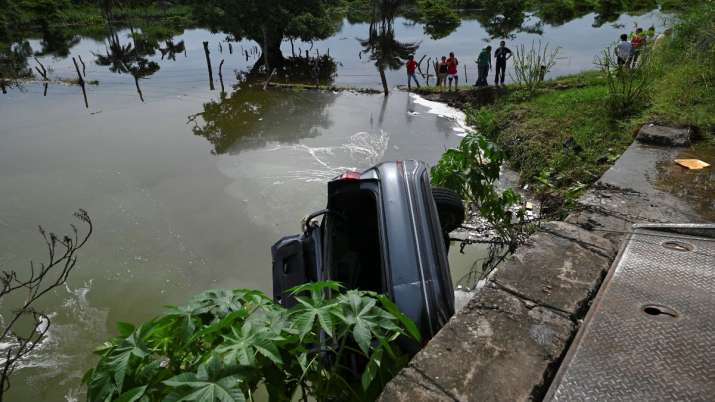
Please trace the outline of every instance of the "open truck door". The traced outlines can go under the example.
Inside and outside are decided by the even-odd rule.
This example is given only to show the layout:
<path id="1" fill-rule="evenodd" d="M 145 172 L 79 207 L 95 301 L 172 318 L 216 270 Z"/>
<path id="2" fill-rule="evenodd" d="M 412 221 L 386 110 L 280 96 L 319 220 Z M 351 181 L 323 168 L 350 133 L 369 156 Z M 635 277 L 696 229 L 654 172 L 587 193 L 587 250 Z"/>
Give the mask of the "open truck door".
<path id="1" fill-rule="evenodd" d="M 303 234 L 284 237 L 274 244 L 271 249 L 272 257 L 273 285 L 273 297 L 275 301 L 284 307 L 288 308 L 296 304 L 295 298 L 289 294 L 289 290 L 296 286 L 310 282 L 323 280 L 323 275 L 321 227 L 316 223 L 309 220 Z"/>

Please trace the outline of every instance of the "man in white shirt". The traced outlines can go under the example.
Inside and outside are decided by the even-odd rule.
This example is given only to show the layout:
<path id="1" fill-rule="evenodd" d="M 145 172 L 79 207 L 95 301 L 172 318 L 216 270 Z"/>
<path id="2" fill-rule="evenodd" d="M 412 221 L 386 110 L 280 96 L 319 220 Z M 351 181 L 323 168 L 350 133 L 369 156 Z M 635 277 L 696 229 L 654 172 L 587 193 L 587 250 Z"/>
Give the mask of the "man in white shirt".
<path id="1" fill-rule="evenodd" d="M 627 63 L 630 58 L 632 54 L 633 49 L 632 48 L 632 44 L 628 41 L 628 37 L 625 33 L 620 36 L 621 42 L 615 47 L 615 53 L 617 57 L 618 66 L 621 67 Z"/>

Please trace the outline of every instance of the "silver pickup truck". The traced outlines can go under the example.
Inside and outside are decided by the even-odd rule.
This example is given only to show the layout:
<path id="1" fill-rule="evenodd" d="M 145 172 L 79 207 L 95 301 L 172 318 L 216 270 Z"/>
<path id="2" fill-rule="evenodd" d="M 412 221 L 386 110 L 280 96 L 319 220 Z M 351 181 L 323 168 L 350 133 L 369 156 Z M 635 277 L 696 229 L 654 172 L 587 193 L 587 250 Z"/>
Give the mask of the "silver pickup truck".
<path id="1" fill-rule="evenodd" d="M 312 281 L 327 280 L 338 281 L 349 289 L 372 290 L 389 296 L 403 312 L 417 324 L 424 343 L 432 338 L 454 313 L 454 295 L 447 257 L 449 245 L 448 233 L 461 225 L 464 218 L 464 207 L 460 198 L 449 190 L 431 186 L 427 167 L 423 162 L 409 160 L 383 163 L 362 172 L 347 172 L 328 183 L 328 200 L 326 209 L 311 214 L 305 220 L 303 234 L 285 237 L 272 246 L 273 266 L 273 294 L 276 301 L 288 308 L 296 302 L 286 291 L 294 286 Z"/>

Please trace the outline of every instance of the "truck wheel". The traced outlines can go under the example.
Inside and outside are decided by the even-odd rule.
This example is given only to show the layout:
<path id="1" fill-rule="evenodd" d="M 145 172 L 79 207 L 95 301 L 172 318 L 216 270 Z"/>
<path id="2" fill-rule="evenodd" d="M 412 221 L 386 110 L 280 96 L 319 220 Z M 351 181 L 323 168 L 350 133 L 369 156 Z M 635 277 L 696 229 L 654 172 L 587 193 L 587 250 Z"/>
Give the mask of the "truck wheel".
<path id="1" fill-rule="evenodd" d="M 465 217 L 465 208 L 461 197 L 455 192 L 449 189 L 440 187 L 432 187 L 432 193 L 438 212 L 440 222 L 443 232 L 449 233 L 461 226 Z"/>

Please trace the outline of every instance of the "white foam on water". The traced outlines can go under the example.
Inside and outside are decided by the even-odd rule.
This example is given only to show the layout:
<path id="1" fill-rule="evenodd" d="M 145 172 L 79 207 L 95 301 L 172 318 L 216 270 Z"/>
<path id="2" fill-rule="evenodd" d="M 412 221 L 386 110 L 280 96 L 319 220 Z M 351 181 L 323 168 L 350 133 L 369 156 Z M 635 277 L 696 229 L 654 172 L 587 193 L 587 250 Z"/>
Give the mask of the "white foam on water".
<path id="1" fill-rule="evenodd" d="M 313 147 L 302 144 L 290 145 L 280 145 L 269 149 L 266 151 L 291 150 L 307 153 L 317 166 L 315 168 L 301 169 L 288 172 L 278 177 L 274 176 L 270 178 L 282 183 L 280 179 L 296 180 L 306 182 L 325 182 L 349 170 L 362 170 L 380 162 L 388 148 L 390 136 L 382 130 L 378 133 L 371 133 L 363 131 L 352 134 L 346 143 L 338 146 L 320 147 Z M 351 165 L 345 165 L 346 160 Z"/>
<path id="2" fill-rule="evenodd" d="M 466 114 L 459 110 L 444 103 L 431 101 L 413 93 L 409 94 L 413 102 L 428 109 L 426 113 L 436 115 L 441 118 L 449 120 L 454 124 L 453 130 L 458 136 L 463 137 L 467 134 L 475 130 L 466 123 Z"/>
<path id="3" fill-rule="evenodd" d="M 16 370 L 20 370 L 28 368 L 41 368 L 42 370 L 27 380 L 30 384 L 48 382 L 62 385 L 69 384 L 76 387 L 64 397 L 68 401 L 75 401 L 82 392 L 80 382 L 83 372 L 90 367 L 95 359 L 87 355 L 88 348 L 98 345 L 107 338 L 106 324 L 109 311 L 92 306 L 86 298 L 92 287 L 92 280 L 80 287 L 73 289 L 66 285 L 67 298 L 58 306 L 56 311 L 46 313 L 50 319 L 49 329 L 41 341 L 30 354 L 17 363 Z M 7 348 L 13 345 L 12 341 L 0 344 L 0 354 L 4 354 Z"/>

